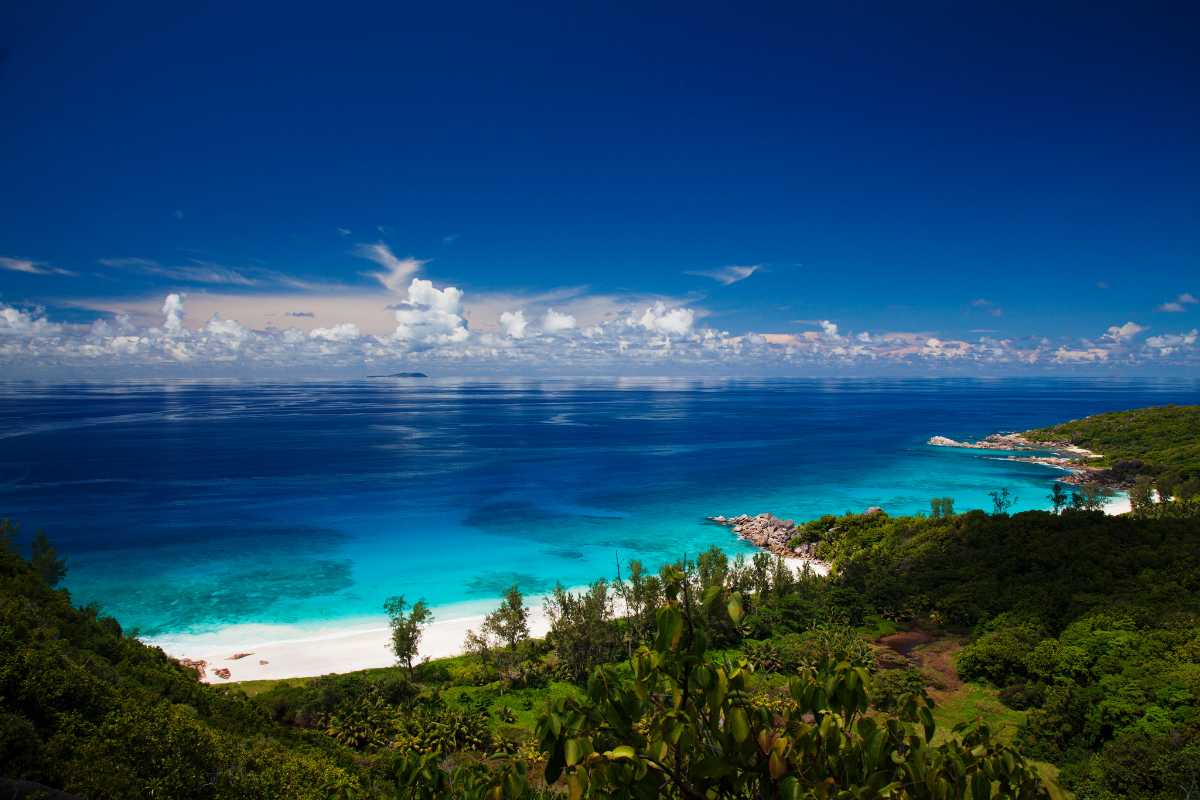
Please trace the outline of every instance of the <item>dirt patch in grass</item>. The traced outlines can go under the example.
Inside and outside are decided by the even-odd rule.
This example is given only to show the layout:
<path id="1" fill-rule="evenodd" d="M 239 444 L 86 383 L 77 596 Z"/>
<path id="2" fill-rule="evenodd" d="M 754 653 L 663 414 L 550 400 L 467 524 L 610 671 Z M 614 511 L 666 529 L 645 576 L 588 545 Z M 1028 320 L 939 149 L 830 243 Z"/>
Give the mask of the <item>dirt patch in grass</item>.
<path id="1" fill-rule="evenodd" d="M 958 692 L 963 684 L 954 665 L 954 658 L 965 642 L 964 637 L 952 635 L 937 636 L 924 630 L 914 629 L 884 636 L 875 641 L 876 645 L 897 653 L 928 676 L 930 696 L 939 703 Z"/>
<path id="2" fill-rule="evenodd" d="M 916 661 L 920 669 L 937 678 L 937 684 L 930 688 L 929 695 L 938 703 L 959 691 L 963 684 L 954 665 L 955 658 L 965 642 L 961 637 L 945 637 L 914 647 L 908 656 Z"/>
<path id="3" fill-rule="evenodd" d="M 911 630 L 899 632 L 881 637 L 875 641 L 876 645 L 888 648 L 904 656 L 909 656 L 914 648 L 934 641 L 934 636 L 922 630 Z"/>

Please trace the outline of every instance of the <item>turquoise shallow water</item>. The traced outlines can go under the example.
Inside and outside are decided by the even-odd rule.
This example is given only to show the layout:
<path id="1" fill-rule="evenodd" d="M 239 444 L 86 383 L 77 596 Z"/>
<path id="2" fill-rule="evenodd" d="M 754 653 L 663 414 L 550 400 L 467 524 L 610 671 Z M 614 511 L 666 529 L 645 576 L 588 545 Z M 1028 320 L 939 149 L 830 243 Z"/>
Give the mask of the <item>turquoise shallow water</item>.
<path id="1" fill-rule="evenodd" d="M 726 529 L 704 523 L 705 515 L 768 511 L 797 520 L 878 505 L 895 514 L 926 510 L 930 496 L 953 495 L 959 509 L 989 506 L 988 491 L 1008 486 L 1020 508 L 1044 507 L 1055 470 L 999 460 L 986 453 L 928 447 L 928 436 L 977 437 L 998 430 L 1019 430 L 1107 410 L 1170 402 L 1200 402 L 1197 381 L 683 381 L 388 381 L 280 384 L 0 384 L 0 514 L 22 521 L 26 534 L 43 527 L 70 560 L 69 587 L 80 602 L 95 601 L 125 624 L 151 635 L 205 631 L 241 623 L 312 623 L 379 614 L 385 596 L 400 593 L 441 605 L 494 597 L 513 581 L 532 594 L 613 574 L 617 558 L 659 563 L 718 544 L 733 552 L 745 549 Z"/>

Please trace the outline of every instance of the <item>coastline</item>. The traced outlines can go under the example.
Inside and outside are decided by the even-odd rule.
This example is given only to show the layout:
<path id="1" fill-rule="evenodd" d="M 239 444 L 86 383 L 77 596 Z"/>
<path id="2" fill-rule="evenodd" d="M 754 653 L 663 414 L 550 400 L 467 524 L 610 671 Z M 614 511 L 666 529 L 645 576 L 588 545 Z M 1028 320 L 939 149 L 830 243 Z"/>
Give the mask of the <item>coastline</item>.
<path id="1" fill-rule="evenodd" d="M 172 658 L 206 664 L 201 681 L 218 684 L 248 680 L 298 678 L 394 666 L 395 658 L 390 648 L 391 635 L 387 617 L 381 614 L 313 624 L 238 624 L 199 634 L 170 634 L 144 640 L 146 644 L 159 647 Z M 434 621 L 423 631 L 418 658 L 440 658 L 462 654 L 467 630 L 478 628 L 500 601 L 495 600 L 463 602 L 434 608 Z M 549 621 L 543 605 L 544 595 L 528 597 L 530 635 L 543 636 L 549 631 Z M 229 678 L 223 678 L 216 670 L 229 670 Z"/>
<path id="2" fill-rule="evenodd" d="M 203 682 L 219 684 L 253 680 L 299 678 L 394 666 L 395 660 L 390 648 L 390 628 L 383 614 L 312 624 L 238 624 L 199 634 L 171 634 L 147 639 L 145 643 L 162 648 L 168 655 L 197 668 Z M 1065 455 L 1050 456 L 999 456 L 995 458 L 1037 463 L 1071 473 L 1066 482 L 1078 482 L 1097 471 L 1081 462 L 1103 456 L 1065 443 L 1060 446 L 1031 442 L 1019 434 L 994 434 L 973 444 L 935 435 L 927 443 L 932 446 L 999 451 L 1041 450 Z M 462 602 L 433 608 L 434 620 L 423 632 L 418 655 L 421 660 L 461 655 L 467 631 L 478 628 L 499 602 L 498 598 Z M 731 529 L 731 533 L 765 551 L 784 557 L 797 571 L 808 569 L 821 576 L 829 573 L 830 565 L 813 557 L 811 549 L 792 551 L 784 545 L 795 527 L 791 520 L 779 520 L 768 513 L 755 516 L 709 517 L 708 521 Z M 544 606 L 545 594 L 526 598 L 530 636 L 539 637 L 547 635 L 551 624 Z M 1131 508 L 1128 493 L 1118 490 L 1104 503 L 1105 515 L 1129 514 Z M 586 586 L 575 586 L 568 591 L 581 592 Z"/>
<path id="3" fill-rule="evenodd" d="M 395 666 L 395 659 L 390 648 L 390 629 L 383 614 L 314 624 L 238 624 L 199 634 L 172 634 L 144 639 L 147 645 L 160 647 L 168 656 L 191 664 L 204 663 L 201 681 L 216 685 L 254 680 L 298 678 Z M 498 606 L 500 598 L 457 603 L 433 608 L 434 620 L 422 633 L 418 659 L 434 659 L 461 655 L 467 631 L 480 627 L 486 615 Z M 545 594 L 526 597 L 530 636 L 544 637 L 551 626 L 544 606 Z M 818 574 L 828 574 L 828 565 L 815 559 L 791 557 L 785 559 L 798 571 L 807 568 Z M 571 592 L 585 591 L 585 586 L 570 587 Z M 228 678 L 216 671 L 228 669 Z"/>

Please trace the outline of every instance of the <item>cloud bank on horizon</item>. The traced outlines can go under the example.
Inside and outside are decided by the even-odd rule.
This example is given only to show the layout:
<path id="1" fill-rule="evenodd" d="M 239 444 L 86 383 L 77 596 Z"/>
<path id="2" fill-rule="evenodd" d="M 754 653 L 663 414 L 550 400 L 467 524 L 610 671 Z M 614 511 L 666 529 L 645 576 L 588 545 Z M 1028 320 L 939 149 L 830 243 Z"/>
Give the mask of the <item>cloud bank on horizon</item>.
<path id="1" fill-rule="evenodd" d="M 275 276 L 290 291 L 271 295 L 172 291 L 158 299 L 78 304 L 100 314 L 89 323 L 55 319 L 43 307 L 0 304 L 0 360 L 13 375 L 92 370 L 99 374 L 189 371 L 237 373 L 265 368 L 339 370 L 396 365 L 434 367 L 442 371 L 619 374 L 626 371 L 692 374 L 731 372 L 786 374 L 834 370 L 909 369 L 913 371 L 1010 369 L 1020 371 L 1070 368 L 1195 367 L 1200 361 L 1196 327 L 1163 333 L 1131 320 L 1112 325 L 1092 338 L 1006 337 L 982 333 L 971 338 L 944 336 L 932 331 L 846 331 L 829 319 L 800 321 L 801 330 L 764 329 L 730 332 L 703 323 L 708 312 L 697 300 L 590 294 L 579 288 L 522 294 L 482 294 L 474 305 L 462 289 L 419 276 L 428 261 L 397 257 L 383 242 L 359 246 L 355 252 L 381 268 L 368 273 L 383 289 L 368 291 L 313 286 Z M 244 322 L 220 309 L 223 304 L 264 307 L 273 302 L 290 309 Z M 192 281 L 246 286 L 244 274 L 206 266 Z M 148 261 L 129 259 L 122 264 L 176 278 L 179 272 Z M 730 267 L 728 283 L 747 278 L 756 268 Z M 992 302 L 976 299 L 970 305 L 998 316 Z M 1185 292 L 1177 299 L 1181 306 L 1196 302 Z M 200 316 L 188 312 L 191 305 L 200 306 Z"/>

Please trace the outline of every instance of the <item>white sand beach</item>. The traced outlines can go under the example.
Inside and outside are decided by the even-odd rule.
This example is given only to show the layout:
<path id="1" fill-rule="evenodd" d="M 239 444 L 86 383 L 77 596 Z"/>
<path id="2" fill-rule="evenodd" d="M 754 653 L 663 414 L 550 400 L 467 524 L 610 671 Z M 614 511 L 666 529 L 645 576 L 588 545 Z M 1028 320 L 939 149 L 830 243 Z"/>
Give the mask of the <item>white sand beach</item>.
<path id="1" fill-rule="evenodd" d="M 1123 492 L 1118 492 L 1107 500 L 1104 507 L 1104 513 L 1111 515 L 1117 515 L 1131 513 L 1131 502 L 1127 493 Z"/>
<path id="2" fill-rule="evenodd" d="M 217 684 L 250 680 L 304 677 L 391 666 L 396 662 L 390 648 L 390 634 L 387 617 L 380 615 L 340 621 L 323 625 L 247 624 L 230 626 L 208 633 L 170 635 L 146 639 L 147 644 L 160 647 L 171 657 L 206 662 L 204 681 Z M 434 620 L 423 632 L 419 653 L 421 658 L 439 658 L 461 654 L 467 631 L 479 628 L 487 614 L 500 603 L 498 599 L 467 602 L 433 608 Z M 549 621 L 544 608 L 544 596 L 526 597 L 531 636 L 543 636 L 549 631 Z M 789 558 L 799 571 L 806 566 L 817 574 L 828 574 L 829 566 L 822 561 Z M 216 674 L 217 669 L 229 669 L 229 678 L 223 678 Z M 582 591 L 585 587 L 577 587 L 571 591 Z"/>
<path id="3" fill-rule="evenodd" d="M 204 681 L 217 684 L 235 681 L 300 677 L 392 666 L 396 662 L 390 648 L 390 633 L 387 617 L 381 615 L 339 621 L 323 625 L 249 624 L 229 626 L 209 633 L 171 635 L 147 639 L 147 643 L 159 647 L 173 657 L 207 662 Z M 434 621 L 424 630 L 419 653 L 421 658 L 439 658 L 461 653 L 468 630 L 480 627 L 485 615 L 499 604 L 499 600 L 455 604 L 433 609 Z M 542 596 L 528 598 L 530 635 L 543 637 L 549 629 Z M 224 680 L 215 673 L 222 668 L 229 670 L 230 677 Z"/>

